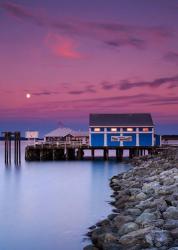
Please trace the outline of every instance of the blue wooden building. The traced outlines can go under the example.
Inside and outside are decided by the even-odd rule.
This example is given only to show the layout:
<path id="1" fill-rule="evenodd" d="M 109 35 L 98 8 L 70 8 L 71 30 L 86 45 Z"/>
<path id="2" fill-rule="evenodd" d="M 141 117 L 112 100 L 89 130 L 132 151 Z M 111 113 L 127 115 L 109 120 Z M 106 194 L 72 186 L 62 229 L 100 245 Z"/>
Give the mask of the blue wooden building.
<path id="1" fill-rule="evenodd" d="M 89 121 L 89 138 L 90 146 L 95 147 L 151 147 L 155 145 L 154 130 L 154 126 L 151 114 L 147 113 L 135 113 L 131 114 L 90 114 Z"/>

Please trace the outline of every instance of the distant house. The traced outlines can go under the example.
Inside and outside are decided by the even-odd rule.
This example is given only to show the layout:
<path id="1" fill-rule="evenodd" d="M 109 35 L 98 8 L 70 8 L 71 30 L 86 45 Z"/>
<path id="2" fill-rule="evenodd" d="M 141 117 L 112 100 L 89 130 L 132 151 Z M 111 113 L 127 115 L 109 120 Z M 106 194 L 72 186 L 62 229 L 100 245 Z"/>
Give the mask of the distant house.
<path id="1" fill-rule="evenodd" d="M 178 145 L 178 135 L 162 135 L 161 138 L 162 145 Z"/>
<path id="2" fill-rule="evenodd" d="M 89 142 L 90 146 L 97 147 L 101 147 L 105 146 L 116 147 L 120 146 L 121 147 L 143 146 L 147 147 L 154 146 L 155 141 L 154 136 L 154 126 L 151 114 L 147 113 L 134 113 L 132 114 L 90 114 L 89 123 Z"/>
<path id="3" fill-rule="evenodd" d="M 88 132 L 78 131 L 73 130 L 69 128 L 58 128 L 54 130 L 45 135 L 44 138 L 45 142 L 64 142 L 71 143 L 72 141 L 76 142 L 80 142 L 82 144 L 88 144 L 89 136 Z"/>

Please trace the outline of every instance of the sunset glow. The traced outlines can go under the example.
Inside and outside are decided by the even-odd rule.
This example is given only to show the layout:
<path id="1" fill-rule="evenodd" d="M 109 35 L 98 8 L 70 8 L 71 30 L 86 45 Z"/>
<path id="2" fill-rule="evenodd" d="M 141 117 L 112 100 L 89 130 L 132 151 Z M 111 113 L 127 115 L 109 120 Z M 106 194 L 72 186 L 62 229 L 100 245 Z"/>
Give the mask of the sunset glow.
<path id="1" fill-rule="evenodd" d="M 143 1 L 139 0 L 97 1 L 49 1 L 36 0 L 26 1 L 19 0 L 9 1 L 3 0 L 0 5 L 1 20 L 0 37 L 0 90 L 1 94 L 0 103 L 0 116 L 2 129 L 42 130 L 42 134 L 57 127 L 59 122 L 74 128 L 88 129 L 88 115 L 93 112 L 118 113 L 148 112 L 152 113 L 158 132 L 163 133 L 178 133 L 178 118 L 177 114 L 178 106 L 178 30 L 177 26 L 178 20 L 178 5 L 176 0 L 155 0 Z M 30 99 L 30 104 L 26 99 Z"/>

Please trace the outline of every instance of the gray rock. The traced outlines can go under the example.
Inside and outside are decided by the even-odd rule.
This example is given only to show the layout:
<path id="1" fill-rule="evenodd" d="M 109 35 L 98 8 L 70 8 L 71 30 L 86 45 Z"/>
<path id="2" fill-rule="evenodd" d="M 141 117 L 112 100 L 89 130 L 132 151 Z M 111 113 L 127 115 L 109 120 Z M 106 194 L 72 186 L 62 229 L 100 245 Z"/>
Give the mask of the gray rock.
<path id="1" fill-rule="evenodd" d="M 139 216 L 142 212 L 140 209 L 136 208 L 129 208 L 131 209 L 127 209 L 125 212 L 125 214 L 131 215 L 133 217 Z"/>
<path id="2" fill-rule="evenodd" d="M 178 239 L 178 228 L 176 228 L 170 231 L 171 236 L 175 239 Z"/>
<path id="3" fill-rule="evenodd" d="M 164 220 L 165 219 L 176 219 L 174 220 L 178 219 L 178 208 L 176 207 L 171 206 L 167 208 L 166 212 L 163 213 Z"/>
<path id="4" fill-rule="evenodd" d="M 107 219 L 105 219 L 96 223 L 96 226 L 101 227 L 102 226 L 106 226 L 110 224 L 110 221 Z"/>
<path id="5" fill-rule="evenodd" d="M 89 246 L 86 246 L 82 249 L 85 250 L 99 250 L 99 249 L 92 245 L 87 245 Z"/>
<path id="6" fill-rule="evenodd" d="M 154 182 L 145 183 L 142 188 L 143 192 L 145 193 L 149 193 L 150 190 L 154 190 L 154 191 L 160 188 L 160 183 L 157 181 L 152 181 Z"/>
<path id="7" fill-rule="evenodd" d="M 126 223 L 134 221 L 133 220 L 133 218 L 132 217 L 128 215 L 128 216 L 119 215 L 115 217 L 113 221 L 113 223 L 119 230 L 120 228 L 120 227 Z"/>
<path id="8" fill-rule="evenodd" d="M 103 250 L 121 250 L 121 246 L 115 243 L 107 243 L 103 245 Z"/>
<path id="9" fill-rule="evenodd" d="M 142 225 L 149 224 L 151 224 L 155 219 L 156 221 L 156 217 L 154 213 L 147 213 L 146 212 L 142 213 L 139 217 L 138 216 L 135 222 Z"/>
<path id="10" fill-rule="evenodd" d="M 145 200 L 147 197 L 145 193 L 144 192 L 140 192 L 140 193 L 136 195 L 135 199 L 140 201 L 141 200 Z"/>
<path id="11" fill-rule="evenodd" d="M 175 183 L 175 179 L 171 177 L 172 178 L 165 178 L 163 181 L 163 185 L 167 186 L 171 185 Z"/>
<path id="12" fill-rule="evenodd" d="M 168 246 L 172 240 L 172 239 L 169 232 L 166 230 L 153 230 L 151 233 L 154 244 L 157 247 Z"/>
<path id="13" fill-rule="evenodd" d="M 147 228 L 140 229 L 136 231 L 131 232 L 122 236 L 119 240 L 120 243 L 125 246 L 133 246 L 139 244 L 137 243 L 141 244 L 145 242 L 145 235 L 146 235 L 150 232 L 152 228 L 151 227 L 147 227 Z"/>
<path id="14" fill-rule="evenodd" d="M 165 221 L 164 228 L 168 230 L 174 229 L 178 227 L 178 220 L 171 219 L 168 219 Z"/>
<path id="15" fill-rule="evenodd" d="M 124 224 L 120 229 L 118 233 L 120 234 L 118 235 L 122 235 L 121 236 L 130 232 L 135 231 L 139 229 L 139 227 L 136 223 L 132 222 L 127 222 L 129 223 Z"/>

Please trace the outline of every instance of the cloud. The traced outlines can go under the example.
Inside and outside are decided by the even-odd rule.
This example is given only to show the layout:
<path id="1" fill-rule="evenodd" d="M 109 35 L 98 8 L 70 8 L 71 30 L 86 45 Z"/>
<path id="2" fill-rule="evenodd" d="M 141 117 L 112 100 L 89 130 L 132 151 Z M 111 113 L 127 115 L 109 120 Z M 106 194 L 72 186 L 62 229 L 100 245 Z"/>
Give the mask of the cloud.
<path id="1" fill-rule="evenodd" d="M 23 20 L 30 21 L 38 25 L 46 25 L 45 19 L 44 19 L 40 16 L 36 15 L 28 9 L 18 4 L 13 3 L 9 2 L 4 3 L 0 4 L 0 8 L 4 9 L 7 12 L 13 16 L 17 17 L 18 18 Z"/>
<path id="2" fill-rule="evenodd" d="M 139 49 L 145 49 L 148 44 L 158 44 L 162 43 L 167 39 L 173 36 L 173 31 L 162 26 L 150 27 L 137 26 L 131 25 L 127 25 L 115 22 L 86 22 L 79 20 L 54 20 L 45 16 L 28 9 L 21 5 L 8 2 L 0 5 L 0 8 L 4 9 L 8 13 L 22 20 L 34 23 L 35 24 L 58 30 L 59 32 L 68 36 L 88 38 L 94 40 L 102 42 L 110 48 L 116 48 L 126 46 L 130 46 Z M 63 53 L 69 55 L 64 51 L 67 50 L 68 52 L 68 46 L 71 47 L 70 43 L 67 47 L 62 49 Z M 78 56 L 75 53 L 74 57 Z"/>
<path id="3" fill-rule="evenodd" d="M 114 84 L 107 81 L 102 81 L 104 82 L 101 82 L 102 89 L 107 90 L 113 89 L 114 88 L 118 85 L 116 84 Z"/>
<path id="4" fill-rule="evenodd" d="M 75 95 L 79 95 L 87 93 L 96 93 L 95 86 L 93 85 L 89 85 L 84 88 L 85 89 L 79 90 L 72 90 L 68 92 L 68 94 Z"/>
<path id="5" fill-rule="evenodd" d="M 127 80 L 122 81 L 119 87 L 122 90 L 126 90 L 138 87 L 148 87 L 157 88 L 163 85 L 169 84 L 170 89 L 170 86 L 174 87 L 178 85 L 178 75 L 172 77 L 168 77 L 158 78 L 152 81 L 142 81 L 134 82 L 130 82 Z M 172 85 L 170 85 L 170 84 L 174 84 Z"/>
<path id="6" fill-rule="evenodd" d="M 138 49 L 142 49 L 146 48 L 146 41 L 142 39 L 131 37 L 133 38 L 128 38 L 130 37 L 123 39 L 121 38 L 117 40 L 110 40 L 103 42 L 107 45 L 114 48 L 118 48 L 124 46 L 129 46 L 134 47 Z"/>
<path id="7" fill-rule="evenodd" d="M 31 94 L 35 96 L 44 96 L 55 95 L 59 93 L 60 92 L 46 91 L 42 91 L 40 92 L 32 92 Z"/>
<path id="8" fill-rule="evenodd" d="M 49 49 L 50 48 L 55 55 L 61 57 L 69 59 L 80 59 L 84 58 L 81 53 L 77 51 L 77 45 L 76 43 L 73 39 L 62 36 L 57 34 L 49 33 L 46 38 L 45 41 L 45 42 Z"/>
<path id="9" fill-rule="evenodd" d="M 177 64 L 178 62 L 178 53 L 176 52 L 171 51 L 167 53 L 163 58 L 168 61 L 171 62 L 173 62 Z"/>

